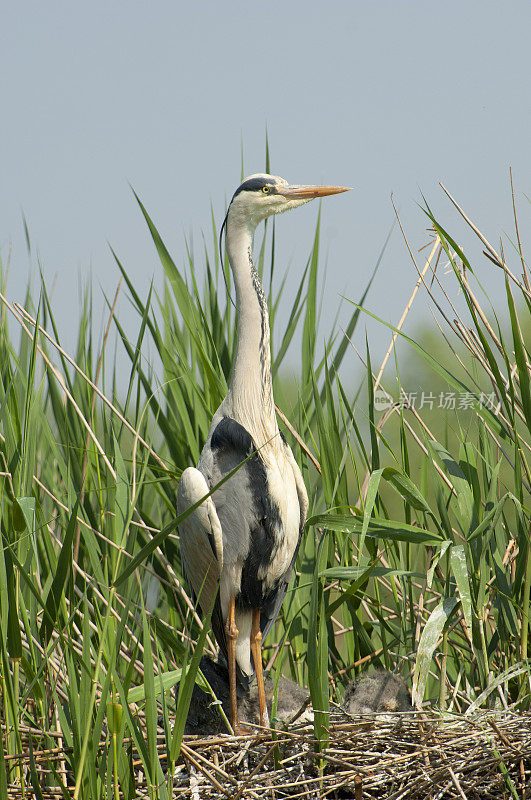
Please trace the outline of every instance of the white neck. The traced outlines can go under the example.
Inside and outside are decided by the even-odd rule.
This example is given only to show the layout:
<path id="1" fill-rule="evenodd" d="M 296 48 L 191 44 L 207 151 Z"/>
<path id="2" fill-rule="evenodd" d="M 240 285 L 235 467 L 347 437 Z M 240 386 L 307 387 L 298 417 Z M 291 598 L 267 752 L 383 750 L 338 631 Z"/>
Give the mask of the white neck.
<path id="1" fill-rule="evenodd" d="M 226 232 L 226 246 L 236 288 L 236 303 L 238 315 L 238 326 L 236 354 L 227 401 L 232 407 L 233 417 L 247 428 L 259 447 L 273 437 L 278 438 L 278 429 L 275 412 L 271 377 L 270 334 L 267 301 L 252 259 L 252 241 L 254 228 L 239 216 L 232 219 L 229 211 Z"/>

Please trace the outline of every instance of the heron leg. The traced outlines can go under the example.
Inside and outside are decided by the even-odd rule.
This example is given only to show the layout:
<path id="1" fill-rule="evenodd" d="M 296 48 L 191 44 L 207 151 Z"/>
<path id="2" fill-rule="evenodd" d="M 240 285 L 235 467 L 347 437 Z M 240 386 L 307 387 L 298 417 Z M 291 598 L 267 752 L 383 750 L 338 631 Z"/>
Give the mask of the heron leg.
<path id="1" fill-rule="evenodd" d="M 235 596 L 230 596 L 226 626 L 228 661 L 230 700 L 231 723 L 234 733 L 238 733 L 239 728 L 237 704 L 236 683 L 236 643 L 238 636 L 238 631 L 235 621 Z"/>
<path id="2" fill-rule="evenodd" d="M 260 722 L 261 726 L 269 727 L 269 720 L 266 702 L 262 660 L 262 636 L 260 624 L 260 609 L 254 609 L 252 618 L 251 637 L 250 644 L 256 673 L 259 702 Z"/>

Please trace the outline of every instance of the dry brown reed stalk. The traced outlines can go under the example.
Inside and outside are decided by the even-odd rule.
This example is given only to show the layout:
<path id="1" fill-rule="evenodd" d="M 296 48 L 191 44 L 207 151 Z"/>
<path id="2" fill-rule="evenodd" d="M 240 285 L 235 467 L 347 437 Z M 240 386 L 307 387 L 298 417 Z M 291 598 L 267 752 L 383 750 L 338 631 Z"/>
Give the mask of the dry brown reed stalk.
<path id="1" fill-rule="evenodd" d="M 508 267 L 503 257 L 501 257 L 491 245 L 479 229 L 473 223 L 442 183 L 439 183 L 441 187 L 465 221 L 478 237 L 486 248 L 485 255 L 496 265 L 502 269 L 505 273 L 521 290 L 531 300 L 531 291 L 518 280 Z"/>
<path id="2" fill-rule="evenodd" d="M 407 396 L 402 387 L 401 391 L 402 397 L 402 401 L 406 401 L 402 407 L 400 403 L 396 402 L 383 414 L 376 426 L 376 430 L 377 434 L 381 433 L 383 427 L 393 413 L 397 413 L 403 408 L 410 410 L 416 418 L 426 430 L 429 434 L 431 439 L 433 436 L 412 405 L 407 402 Z M 406 418 L 404 416 L 404 423 L 406 427 L 411 434 L 415 442 L 426 457 L 430 457 L 428 450 L 423 444 Z M 455 494 L 455 489 L 446 475 L 435 460 L 432 459 L 433 466 L 441 478 L 446 484 L 451 492 Z M 359 497 L 356 506 L 360 501 L 365 499 L 371 472 L 370 468 L 367 468 L 362 485 Z M 363 365 L 366 369 L 367 364 L 353 343 L 349 340 L 350 344 Z M 374 371 L 371 376 L 375 377 Z"/>
<path id="3" fill-rule="evenodd" d="M 165 472 L 169 471 L 167 466 L 164 462 L 146 441 L 141 437 L 139 433 L 128 421 L 97 386 L 68 354 L 49 334 L 46 330 L 39 326 L 39 331 L 62 356 L 76 371 L 93 391 L 118 418 L 123 425 L 134 435 L 139 437 L 138 439 L 159 464 Z M 10 309 L 25 331 L 31 337 L 31 333 L 22 323 L 21 318 L 17 317 L 14 311 L 14 307 L 34 328 L 37 323 L 25 309 L 16 302 L 12 308 L 6 298 L 0 292 L 0 300 Z M 39 351 L 42 356 L 42 352 L 39 347 Z"/>
<path id="4" fill-rule="evenodd" d="M 133 427 L 75 362 L 42 327 L 38 326 L 39 331 L 61 354 L 75 369 L 78 373 L 126 427 L 146 448 L 164 470 L 168 472 L 168 468 L 147 442 L 142 438 L 137 430 Z M 37 343 L 37 349 L 45 364 L 55 378 L 71 404 L 86 432 L 95 445 L 114 481 L 116 481 L 116 473 L 86 418 L 68 390 L 64 377 L 53 365 L 41 347 Z M 195 605 L 185 590 L 159 546 L 157 553 L 168 574 L 175 591 L 181 596 L 198 625 L 202 628 L 202 621 L 196 610 Z M 9 310 L 28 337 L 32 338 L 31 332 L 25 324 L 25 320 L 35 328 L 37 323 L 26 310 L 16 303 L 11 305 L 5 296 L 0 291 L 0 300 L 5 308 Z M 149 539 L 153 529 L 149 528 L 140 517 L 136 522 L 132 522 L 143 529 Z M 50 491 L 39 481 L 37 476 L 33 476 L 34 480 L 52 497 Z M 213 653 L 215 649 L 211 637 L 207 637 L 208 646 Z M 87 525 L 78 515 L 77 520 L 78 524 Z M 54 498 L 60 507 L 64 505 Z M 121 552 L 125 554 L 123 549 L 118 548 Z"/>
<path id="5" fill-rule="evenodd" d="M 160 554 L 161 561 L 170 578 L 166 579 L 161 575 L 155 573 L 147 564 L 142 567 L 147 574 L 156 576 L 159 581 L 178 593 L 185 601 L 190 611 L 195 611 L 195 607 L 165 556 Z M 133 556 L 77 515 L 76 522 L 115 550 L 127 559 L 133 558 Z M 71 510 L 52 493 L 47 486 L 43 484 L 37 476 L 33 474 L 33 480 L 40 490 L 46 494 L 58 508 L 70 514 Z M 97 586 L 92 580 L 91 576 L 80 568 L 79 564 L 74 560 L 74 568 L 84 579 L 87 583 L 91 583 L 97 591 Z M 160 532 L 158 528 L 151 527 L 132 520 L 129 524 L 142 528 L 152 534 Z M 125 607 L 118 592 L 115 596 L 120 604 Z M 11 480 L 11 473 L 7 472 L 3 475 Z M 5 443 L 5 437 L 0 433 L 0 441 Z M 55 535 L 54 536 L 60 548 L 61 543 Z M 105 599 L 99 595 L 101 600 L 106 604 Z M 113 512 L 107 512 L 110 516 L 114 516 Z M 211 649 L 214 650 L 213 646 L 209 639 Z"/>
<path id="6" fill-rule="evenodd" d="M 526 264 L 523 252 L 520 236 L 516 207 L 514 187 L 512 170 L 512 166 L 509 169 L 512 199 L 514 222 L 515 220 L 515 228 L 517 239 L 519 253 L 523 271 L 522 278 L 528 290 L 531 290 L 531 287 Z"/>
<path id="7" fill-rule="evenodd" d="M 95 385 L 98 384 L 103 363 L 103 359 L 108 338 L 123 278 L 123 276 L 120 276 L 105 332 L 96 370 Z M 87 436 L 85 442 L 85 451 L 83 459 L 80 498 L 80 504 L 83 505 L 85 495 L 86 479 L 88 467 L 88 457 L 89 437 Z M 79 552 L 81 530 L 78 523 L 76 531 L 73 553 L 73 560 L 77 563 Z M 93 391 L 91 403 L 91 424 L 94 428 L 94 416 L 96 399 L 97 395 Z M 17 303 L 14 307 L 18 307 Z"/>
<path id="8" fill-rule="evenodd" d="M 382 362 L 378 375 L 373 374 L 374 384 L 374 391 L 378 388 L 387 362 L 406 319 L 413 305 L 414 300 L 421 285 L 425 286 L 434 301 L 452 329 L 453 327 L 434 297 L 425 280 L 425 276 L 432 263 L 435 254 L 439 248 L 436 264 L 439 260 L 442 247 L 440 237 L 436 235 L 430 252 L 421 271 L 417 264 L 400 219 L 396 206 L 393 201 L 393 207 L 405 242 L 412 261 L 418 274 L 418 278 L 408 301 L 403 311 L 395 331 L 393 333 L 390 344 Z M 392 413 L 399 410 L 399 405 L 395 404 L 381 416 L 376 428 L 376 432 L 380 433 Z M 359 500 L 364 500 L 367 492 L 371 471 L 369 466 L 366 471 L 360 492 Z M 408 422 L 404 420 L 406 426 L 417 444 L 426 456 L 430 455 Z M 435 469 L 451 491 L 455 493 L 453 485 L 437 463 L 433 461 Z M 407 405 L 432 439 L 434 437 L 413 407 Z M 349 338 L 350 343 L 364 367 L 366 368 L 366 362 Z M 403 388 L 401 389 L 402 398 L 408 400 Z M 432 269 L 433 276 L 435 279 L 435 269 Z"/>
<path id="9" fill-rule="evenodd" d="M 421 271 L 418 266 L 411 247 L 408 240 L 397 209 L 392 199 L 392 202 L 395 213 L 404 241 L 412 262 L 422 284 L 423 284 L 432 300 L 450 328 L 454 329 L 451 320 L 447 316 L 437 300 L 433 295 L 425 279 L 425 275 Z"/>
<path id="10" fill-rule="evenodd" d="M 494 393 L 498 400 L 498 405 L 492 411 L 505 427 L 511 427 L 502 410 L 503 407 L 499 396 L 497 383 L 483 344 L 477 333 L 463 321 L 439 279 L 434 272 L 433 277 L 453 312 L 455 318 L 451 321 L 434 295 L 432 289 L 423 281 L 429 296 L 443 317 L 446 323 L 480 366 L 483 373 L 489 378 Z M 474 309 L 482 323 L 485 331 L 502 357 L 507 358 L 506 351 L 488 320 L 487 316 L 471 288 L 465 264 L 459 269 L 454 259 L 459 254 L 454 254 L 451 258 L 452 267 L 458 271 L 461 288 L 466 295 L 469 303 Z M 459 354 L 451 344 L 439 321 L 434 317 L 435 321 L 453 356 L 480 392 L 481 388 Z M 514 468 L 513 462 L 483 417 L 474 408 L 474 413 L 480 420 L 506 460 Z M 504 379 L 507 392 L 511 381 L 520 386 L 517 363 L 508 362 L 509 375 Z M 514 410 L 522 422 L 526 423 L 523 404 L 516 394 L 514 400 Z M 400 226 L 407 246 L 420 279 L 421 275 L 415 261 L 401 224 Z M 520 443 L 531 452 L 531 446 L 524 437 Z M 523 338 L 519 320 L 515 319 L 522 339 Z M 529 483 L 523 478 L 521 478 L 527 489 L 531 490 Z M 509 282 L 506 289 L 512 295 Z M 419 423 L 425 426 L 418 415 Z M 518 225 L 515 211 L 515 225 Z M 528 367 L 531 371 L 531 365 L 527 362 Z"/>
<path id="11" fill-rule="evenodd" d="M 301 448 L 311 461 L 319 473 L 321 475 L 321 467 L 318 460 L 313 454 L 292 425 L 275 402 L 275 409 L 277 414 L 301 447 Z"/>
<path id="12" fill-rule="evenodd" d="M 390 344 L 381 364 L 379 372 L 374 384 L 374 391 L 378 388 L 386 365 L 404 323 L 412 307 L 414 301 L 425 275 L 431 264 L 436 252 L 441 249 L 441 243 L 439 238 L 436 234 L 430 253 L 427 258 L 424 266 L 415 285 L 411 295 L 405 307 L 400 319 L 392 336 Z"/>
<path id="13" fill-rule="evenodd" d="M 116 481 L 116 474 L 103 448 L 75 400 L 69 391 L 64 377 L 58 369 L 54 366 L 41 347 L 37 343 L 37 350 L 42 358 L 47 368 L 56 379 L 63 393 L 68 399 L 91 440 L 94 444 L 98 452 L 114 480 Z M 6 305 L 20 325 L 23 331 L 32 339 L 32 334 L 24 323 L 22 313 L 9 303 L 5 297 L 0 292 L 0 300 Z"/>

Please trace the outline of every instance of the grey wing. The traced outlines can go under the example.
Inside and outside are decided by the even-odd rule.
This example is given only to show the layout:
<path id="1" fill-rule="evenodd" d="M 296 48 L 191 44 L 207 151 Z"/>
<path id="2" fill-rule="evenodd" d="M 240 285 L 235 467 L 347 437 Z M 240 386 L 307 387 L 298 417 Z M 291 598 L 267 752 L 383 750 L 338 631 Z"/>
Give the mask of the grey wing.
<path id="1" fill-rule="evenodd" d="M 298 543 L 289 566 L 269 598 L 262 608 L 261 617 L 261 628 L 263 641 L 265 639 L 272 627 L 279 613 L 287 591 L 297 557 L 302 535 L 306 521 L 308 508 L 308 497 L 302 474 L 289 445 L 285 443 L 288 462 L 292 468 L 295 480 L 300 511 L 299 536 Z"/>
<path id="2" fill-rule="evenodd" d="M 205 499 L 202 504 L 188 515 L 179 525 L 181 556 L 183 569 L 190 584 L 194 597 L 198 600 L 204 614 L 208 613 L 213 603 L 212 626 L 216 638 L 221 647 L 225 649 L 225 633 L 218 591 L 221 572 L 223 565 L 223 549 L 222 530 L 213 499 L 211 495 Z M 177 514 L 181 514 L 204 497 L 210 490 L 206 478 L 198 469 L 190 467 L 183 471 L 177 492 Z"/>

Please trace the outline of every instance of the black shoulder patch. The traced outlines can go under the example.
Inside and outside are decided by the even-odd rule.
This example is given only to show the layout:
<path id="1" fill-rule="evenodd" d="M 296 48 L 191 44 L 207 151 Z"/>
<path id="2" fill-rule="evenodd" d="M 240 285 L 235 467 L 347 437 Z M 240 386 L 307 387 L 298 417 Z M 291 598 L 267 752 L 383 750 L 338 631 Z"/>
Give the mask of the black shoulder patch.
<path id="1" fill-rule="evenodd" d="M 251 436 L 245 428 L 230 417 L 223 417 L 213 432 L 211 439 L 211 448 L 214 450 L 223 450 L 230 449 L 241 455 L 242 460 L 248 457 L 254 449 L 254 444 Z"/>
<path id="2" fill-rule="evenodd" d="M 275 532 L 281 525 L 280 510 L 270 496 L 265 465 L 248 431 L 240 424 L 230 417 L 223 417 L 212 433 L 210 444 L 215 458 L 220 465 L 222 472 L 251 457 L 242 468 L 245 479 L 244 486 L 252 513 L 253 520 L 248 531 L 249 549 L 242 568 L 240 591 L 236 597 L 236 606 L 241 609 L 263 609 L 261 624 L 263 629 L 268 633 L 277 615 L 286 592 L 296 553 L 287 572 L 273 589 L 265 590 L 263 580 L 259 577 L 269 565 L 276 549 Z M 226 466 L 221 464 L 228 456 L 230 460 Z"/>

